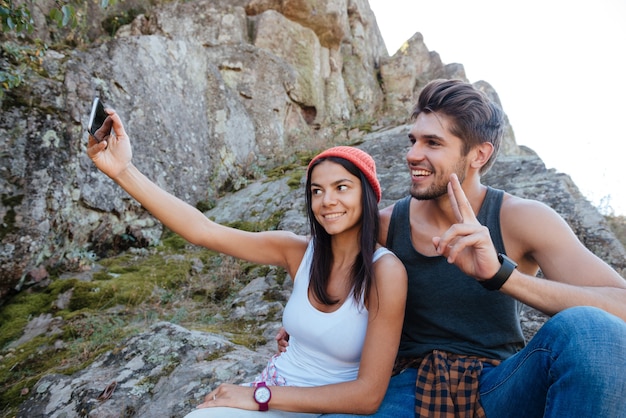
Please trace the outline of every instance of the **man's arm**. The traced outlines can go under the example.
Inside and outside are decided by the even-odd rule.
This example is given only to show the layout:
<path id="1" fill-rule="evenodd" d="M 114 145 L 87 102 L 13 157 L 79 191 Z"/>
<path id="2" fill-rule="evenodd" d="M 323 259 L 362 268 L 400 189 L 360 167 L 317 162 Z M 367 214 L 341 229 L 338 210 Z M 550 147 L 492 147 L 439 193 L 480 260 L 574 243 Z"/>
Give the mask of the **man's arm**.
<path id="1" fill-rule="evenodd" d="M 520 264 L 519 268 L 502 287 L 502 291 L 530 306 L 551 315 L 573 306 L 594 306 L 605 310 L 626 320 L 626 281 L 612 268 L 583 245 L 562 217 L 549 207 L 539 202 L 509 196 L 502 205 L 501 222 L 504 240 L 508 255 Z M 535 277 L 533 271 L 538 266 L 546 280 Z"/>
<path id="2" fill-rule="evenodd" d="M 613 269 L 583 246 L 564 220 L 553 210 L 540 202 L 506 196 L 501 213 L 501 226 L 507 255 L 518 263 L 518 267 L 499 290 L 546 314 L 552 315 L 570 307 L 579 306 L 594 306 L 605 310 L 626 320 L 626 281 Z M 458 222 L 440 237 L 434 237 L 433 241 L 438 253 L 447 257 L 449 262 L 453 263 L 468 275 L 479 280 L 488 280 L 494 276 L 500 267 L 495 248 L 491 240 L 488 229 L 479 223 L 456 177 L 452 175 L 449 187 L 450 200 Z M 547 280 L 534 277 L 539 267 Z"/>

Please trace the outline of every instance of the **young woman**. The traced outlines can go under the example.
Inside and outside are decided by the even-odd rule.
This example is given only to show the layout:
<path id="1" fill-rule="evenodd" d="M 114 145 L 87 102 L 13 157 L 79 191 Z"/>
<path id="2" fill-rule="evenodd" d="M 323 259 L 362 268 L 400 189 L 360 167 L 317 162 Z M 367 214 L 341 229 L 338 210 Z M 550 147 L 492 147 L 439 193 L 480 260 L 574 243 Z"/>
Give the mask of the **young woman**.
<path id="1" fill-rule="evenodd" d="M 403 321 L 407 287 L 406 272 L 401 262 L 391 253 L 377 244 L 379 217 L 377 205 L 381 197 L 374 161 L 368 154 L 356 148 L 341 146 L 326 150 L 312 159 L 307 171 L 306 199 L 311 236 L 301 236 L 285 231 L 248 232 L 226 227 L 211 221 L 198 210 L 163 190 L 143 175 L 131 162 L 132 153 L 129 139 L 118 114 L 109 108 L 106 129 L 113 128 L 111 135 L 99 142 L 90 136 L 88 154 L 98 168 L 116 182 L 166 226 L 193 244 L 256 263 L 282 266 L 294 280 L 294 288 L 284 312 L 283 323 L 290 336 L 289 349 L 273 358 L 260 376 L 248 386 L 223 384 L 209 393 L 199 408 L 189 414 L 189 418 L 257 415 L 263 411 L 263 416 L 288 417 L 318 415 L 326 412 L 368 414 L 376 411 L 384 396 L 397 352 Z"/>

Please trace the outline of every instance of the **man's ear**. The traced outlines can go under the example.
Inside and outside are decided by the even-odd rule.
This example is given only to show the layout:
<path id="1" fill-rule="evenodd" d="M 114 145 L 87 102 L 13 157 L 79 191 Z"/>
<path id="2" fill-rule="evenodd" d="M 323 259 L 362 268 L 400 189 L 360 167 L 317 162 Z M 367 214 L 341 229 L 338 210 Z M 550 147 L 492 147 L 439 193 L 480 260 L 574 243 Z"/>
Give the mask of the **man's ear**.
<path id="1" fill-rule="evenodd" d="M 474 147 L 470 153 L 471 157 L 470 164 L 472 168 L 479 169 L 485 165 L 488 162 L 494 151 L 493 145 L 489 142 L 484 142 Z"/>

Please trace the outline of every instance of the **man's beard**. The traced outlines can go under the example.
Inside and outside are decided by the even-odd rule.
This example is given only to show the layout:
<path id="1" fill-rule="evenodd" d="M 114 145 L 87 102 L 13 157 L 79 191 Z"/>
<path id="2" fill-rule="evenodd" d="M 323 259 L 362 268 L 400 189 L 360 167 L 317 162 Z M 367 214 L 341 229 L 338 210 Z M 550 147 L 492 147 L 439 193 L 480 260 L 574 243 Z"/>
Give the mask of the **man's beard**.
<path id="1" fill-rule="evenodd" d="M 425 190 L 421 191 L 417 190 L 412 184 L 410 192 L 412 197 L 418 200 L 428 200 L 437 199 L 447 194 L 447 187 L 451 173 L 456 173 L 460 183 L 462 184 L 465 178 L 466 168 L 466 158 L 464 157 L 455 164 L 452 170 L 443 176 L 437 176 L 434 183 Z"/>

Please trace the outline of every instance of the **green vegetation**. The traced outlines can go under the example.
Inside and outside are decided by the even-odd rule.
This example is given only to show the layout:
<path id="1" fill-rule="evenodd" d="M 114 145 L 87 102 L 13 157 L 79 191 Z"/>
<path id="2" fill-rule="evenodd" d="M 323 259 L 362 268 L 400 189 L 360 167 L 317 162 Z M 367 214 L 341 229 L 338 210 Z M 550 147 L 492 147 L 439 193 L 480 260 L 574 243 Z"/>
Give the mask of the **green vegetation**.
<path id="1" fill-rule="evenodd" d="M 284 214 L 281 210 L 272 214 L 269 218 L 265 220 L 260 222 L 240 221 L 235 221 L 225 224 L 228 226 L 238 229 L 247 231 L 256 232 L 270 230 L 276 230 Z"/>
<path id="2" fill-rule="evenodd" d="M 32 36 L 35 31 L 35 23 L 32 17 L 32 13 L 27 4 L 16 5 L 13 0 L 0 0 L 0 37 L 2 41 L 0 49 L 0 106 L 8 93 L 22 85 L 27 83 L 29 71 L 42 72 L 41 64 L 42 58 L 49 46 L 40 39 L 33 39 Z M 88 3 L 76 0 L 56 1 L 56 6 L 49 11 L 46 21 L 48 32 L 55 33 L 63 29 L 70 34 L 64 39 L 59 39 L 60 49 L 64 45 L 75 46 L 86 39 L 85 33 Z M 108 17 L 102 26 L 111 36 L 122 25 L 131 21 L 140 11 L 132 10 Z M 103 10 L 115 5 L 118 0 L 100 0 L 100 8 Z"/>
<path id="3" fill-rule="evenodd" d="M 31 45 L 23 46 L 16 43 L 7 41 L 2 43 L 0 47 L 0 104 L 1 104 L 7 92 L 18 87 L 25 82 L 29 70 L 31 66 L 38 69 L 47 46 L 38 41 Z"/>
<path id="4" fill-rule="evenodd" d="M 91 364 L 100 354 L 115 349 L 118 343 L 160 321 L 167 321 L 191 328 L 223 335 L 233 342 L 253 349 L 267 342 L 260 331 L 260 319 L 228 319 L 234 298 L 240 290 L 256 277 L 272 275 L 280 285 L 284 282 L 286 274 L 282 269 L 266 266 L 258 266 L 191 245 L 171 231 L 165 231 L 158 246 L 145 249 L 133 249 L 99 261 L 86 281 L 77 277 L 56 278 L 46 287 L 30 288 L 15 295 L 0 308 L 0 403 L 3 416 L 15 416 L 17 408 L 25 399 L 24 395 L 43 376 L 51 373 L 72 374 Z M 57 332 L 47 332 L 19 345 L 15 345 L 29 322 L 38 317 L 52 319 L 57 327 Z M 252 231 L 275 228 L 283 215 L 279 212 L 263 222 L 239 222 L 232 226 Z M 263 295 L 263 299 L 269 301 L 284 301 L 284 296 L 275 290 Z M 273 320 L 278 319 L 279 311 L 273 310 L 268 314 Z"/>
<path id="5" fill-rule="evenodd" d="M 25 32 L 32 33 L 33 29 L 33 22 L 30 11 L 26 5 L 15 6 L 12 0 L 0 0 L 0 29 L 4 32 L 14 31 L 17 33 Z"/>
<path id="6" fill-rule="evenodd" d="M 47 47 L 36 41 L 35 45 L 21 46 L 14 42 L 2 42 L 0 50 L 0 105 L 5 97 L 5 92 L 13 89 L 24 83 L 25 75 L 29 63 L 38 62 Z M 30 11 L 26 5 L 15 6 L 12 0 L 0 0 L 0 29 L 2 33 L 13 33 L 19 35 L 32 33 L 34 29 L 33 22 Z"/>

